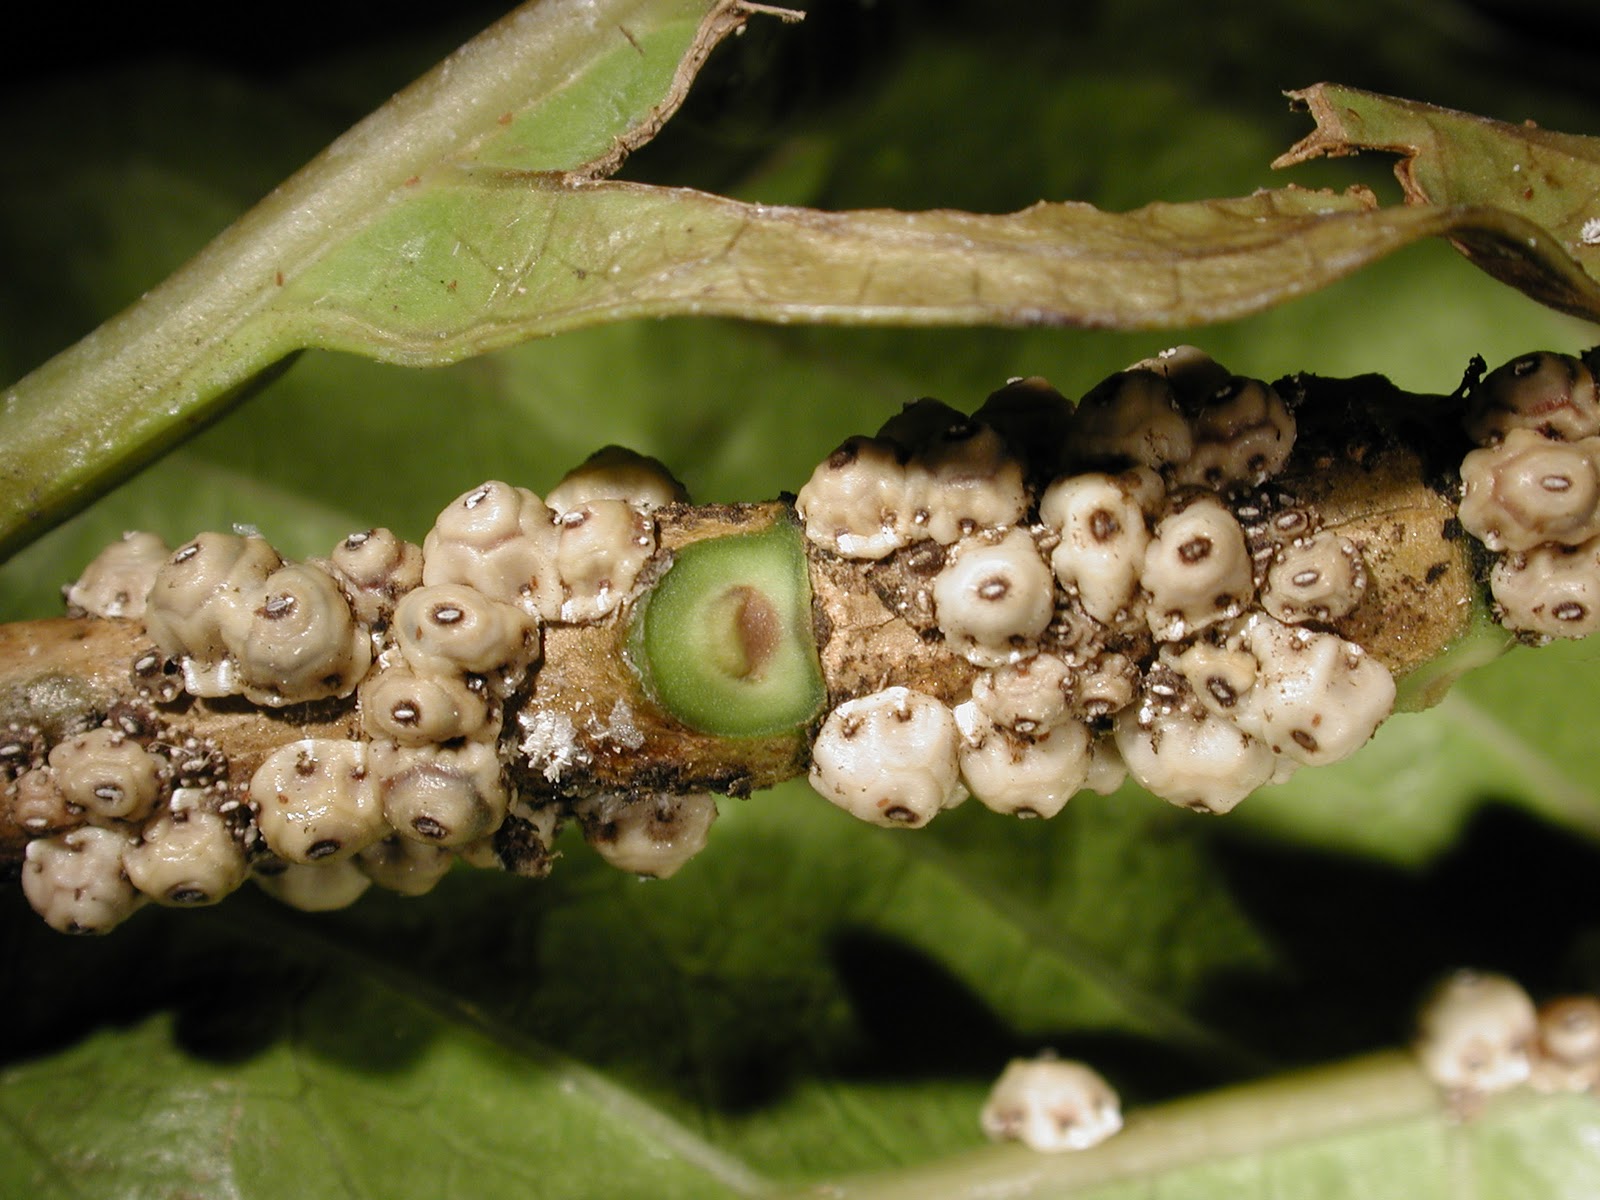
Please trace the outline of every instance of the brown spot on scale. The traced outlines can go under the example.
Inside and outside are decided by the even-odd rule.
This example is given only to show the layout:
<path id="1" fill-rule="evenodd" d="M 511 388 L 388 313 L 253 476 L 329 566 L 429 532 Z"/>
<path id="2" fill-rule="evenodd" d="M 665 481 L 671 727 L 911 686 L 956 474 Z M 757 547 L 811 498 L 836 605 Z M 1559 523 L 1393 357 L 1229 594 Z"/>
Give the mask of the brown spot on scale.
<path id="1" fill-rule="evenodd" d="M 996 602 L 1005 598 L 1011 590 L 1011 584 L 1005 577 L 995 576 L 980 582 L 976 590 L 979 598 L 985 601 Z"/>
<path id="2" fill-rule="evenodd" d="M 425 816 L 419 816 L 411 822 L 412 828 L 422 837 L 432 841 L 438 841 L 447 837 L 449 832 L 445 826 L 435 819 Z"/>
<path id="3" fill-rule="evenodd" d="M 268 597 L 263 605 L 256 610 L 256 615 L 268 620 L 280 620 L 293 614 L 297 606 L 297 599 L 291 594 L 284 593 Z"/>

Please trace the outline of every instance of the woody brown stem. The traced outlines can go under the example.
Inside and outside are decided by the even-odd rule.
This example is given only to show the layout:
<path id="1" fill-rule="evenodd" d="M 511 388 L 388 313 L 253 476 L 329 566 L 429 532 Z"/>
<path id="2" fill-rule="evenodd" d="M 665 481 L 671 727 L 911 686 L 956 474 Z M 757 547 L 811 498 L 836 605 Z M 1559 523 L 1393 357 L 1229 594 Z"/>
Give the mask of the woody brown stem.
<path id="1" fill-rule="evenodd" d="M 810 724 L 768 736 L 726 737 L 690 727 L 657 704 L 631 655 L 630 632 L 637 609 L 684 548 L 702 540 L 754 533 L 797 520 L 790 502 L 742 505 L 668 505 L 656 511 L 658 547 L 634 600 L 598 623 L 546 625 L 542 662 L 519 691 L 505 698 L 499 752 L 512 784 L 532 802 L 559 802 L 604 792 L 636 794 L 706 790 L 741 795 L 801 774 L 809 764 L 810 740 L 826 709 L 896 684 L 953 705 L 969 695 L 979 669 L 952 650 L 939 631 L 930 596 L 947 551 L 932 541 L 913 544 L 879 561 L 859 562 L 807 544 L 813 628 L 827 699 Z M 1301 434 L 1287 468 L 1267 485 L 1228 497 L 1255 551 L 1273 544 L 1276 526 L 1299 512 L 1356 543 L 1366 563 L 1367 589 L 1359 606 L 1326 626 L 1402 677 L 1432 662 L 1468 631 L 1478 606 L 1479 551 L 1455 521 L 1453 465 L 1460 447 L 1431 450 L 1451 423 L 1445 398 L 1408 396 L 1376 377 L 1342 382 L 1300 378 L 1279 384 L 1300 412 Z M 236 697 L 214 701 L 188 696 L 138 620 L 61 618 L 0 626 L 0 778 L 10 785 L 54 744 L 108 721 L 173 749 L 166 760 L 206 759 L 209 787 L 241 800 L 257 767 L 274 750 L 299 738 L 364 738 L 356 697 L 267 709 Z M 17 788 L 10 786 L 0 807 L 0 864 L 15 865 L 28 838 L 12 811 Z M 736 622 L 741 643 L 726 649 L 740 664 L 760 656 L 770 631 L 755 615 Z M 1047 636 L 1070 640 L 1073 620 L 1065 619 Z M 1113 647 L 1146 658 L 1151 646 Z"/>

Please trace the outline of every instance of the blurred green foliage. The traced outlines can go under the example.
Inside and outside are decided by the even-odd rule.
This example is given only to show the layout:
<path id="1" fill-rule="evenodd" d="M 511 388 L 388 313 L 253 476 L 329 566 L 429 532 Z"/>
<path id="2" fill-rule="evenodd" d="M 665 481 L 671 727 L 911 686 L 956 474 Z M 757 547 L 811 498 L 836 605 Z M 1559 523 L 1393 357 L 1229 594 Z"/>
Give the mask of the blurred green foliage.
<path id="1" fill-rule="evenodd" d="M 1467 962 L 1514 972 L 1537 991 L 1600 987 L 1600 922 L 1591 896 L 1600 790 L 1588 744 L 1594 652 L 1580 645 L 1511 655 L 1431 713 L 1400 718 L 1348 765 L 1306 773 L 1219 821 L 1177 811 L 1134 791 L 1078 798 L 1053 822 L 1012 823 L 969 805 L 918 836 L 863 828 L 795 785 L 725 806 L 710 849 L 667 884 L 645 884 L 609 871 L 574 838 L 544 884 L 460 872 L 420 901 L 372 895 L 343 915 L 301 918 L 251 894 L 204 913 L 146 912 L 102 942 L 52 935 L 7 888 L 0 937 L 7 987 L 0 1020 L 0 1192 L 23 1195 L 709 1195 L 927 1161 L 977 1144 L 976 1107 L 1007 1055 L 1049 1046 L 1094 1060 L 1137 1104 L 1402 1040 L 1416 993 L 1439 969 Z M 505 478 L 541 491 L 598 445 L 617 441 L 671 463 L 701 501 L 757 499 L 800 484 L 831 447 L 923 394 L 971 408 L 1009 376 L 1043 374 L 1070 396 L 1166 341 L 1194 340 L 1243 374 L 1383 372 L 1412 390 L 1449 391 L 1474 353 L 1494 363 L 1531 348 L 1583 349 L 1593 332 L 1497 285 L 1434 243 L 1257 319 L 1159 338 L 1094 333 L 819 329 L 680 320 L 599 327 L 428 373 L 309 353 L 259 396 L 0 570 L 0 613 L 12 618 L 56 612 L 58 587 L 123 528 L 151 528 L 172 539 L 245 521 L 297 556 L 376 522 L 419 539 L 445 502 L 480 479 Z M 1553 71 L 1588 15 L 1508 16 L 1458 3 L 1055 4 L 831 0 L 797 30 L 762 21 L 718 54 L 689 106 L 625 174 L 786 203 L 1010 210 L 1044 197 L 1113 206 L 1234 194 L 1281 183 L 1264 164 L 1307 130 L 1278 94 L 1324 78 L 1578 132 L 1600 130 L 1590 73 Z M 459 37 L 454 20 L 442 34 L 418 25 L 300 60 L 271 82 L 243 67 L 142 55 L 13 90 L 0 110 L 0 375 L 15 378 L 151 286 L 278 179 Z M 1308 186 L 1361 180 L 1395 196 L 1378 159 L 1296 171 Z M 1365 1153 L 1369 1181 L 1410 1148 Z M 1336 1173 L 1297 1195 L 1351 1195 Z M 1252 1194 L 1233 1178 L 1205 1195 Z"/>

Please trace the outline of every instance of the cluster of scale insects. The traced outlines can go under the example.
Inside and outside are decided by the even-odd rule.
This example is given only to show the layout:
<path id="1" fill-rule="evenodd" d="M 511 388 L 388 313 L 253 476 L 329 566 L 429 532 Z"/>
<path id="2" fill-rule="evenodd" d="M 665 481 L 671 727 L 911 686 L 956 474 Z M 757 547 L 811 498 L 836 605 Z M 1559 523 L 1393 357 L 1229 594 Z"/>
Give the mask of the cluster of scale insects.
<path id="1" fill-rule="evenodd" d="M 153 646 L 132 664 L 140 699 L 95 728 L 45 749 L 35 734 L 14 739 L 8 795 L 13 821 L 30 836 L 22 872 L 24 893 L 51 926 L 76 933 L 107 930 L 147 900 L 176 905 L 214 904 L 250 877 L 283 902 L 311 911 L 347 906 L 374 883 L 412 896 L 429 891 L 455 862 L 544 874 L 561 813 L 517 798 L 507 781 L 500 739 L 506 704 L 538 667 L 544 622 L 600 622 L 620 606 L 656 548 L 653 509 L 682 499 L 681 487 L 652 459 L 609 449 L 571 473 L 545 498 L 500 482 L 483 483 L 450 503 L 420 547 L 380 527 L 346 537 L 327 558 L 288 563 L 254 531 L 203 534 L 174 552 L 151 534 L 131 533 L 102 553 L 66 592 L 70 610 L 90 616 L 140 619 Z M 205 747 L 212 767 L 206 785 L 190 778 L 185 759 L 202 748 L 169 743 L 161 705 L 191 697 L 242 698 L 271 710 L 346 698 L 358 697 L 344 736 L 303 737 L 271 751 L 241 790 L 227 785 L 226 747 Z M 643 804 L 601 792 L 568 805 L 602 853 L 622 868 L 664 877 L 702 845 L 716 806 L 708 794 L 650 798 Z"/>
<path id="2" fill-rule="evenodd" d="M 1272 385 L 1234 376 L 1198 351 L 1181 347 L 1110 377 L 1074 407 L 1036 380 L 1009 386 L 970 418 L 932 401 L 910 406 L 873 437 L 852 437 L 819 466 L 795 499 L 812 558 L 898 579 L 898 610 L 965 666 L 961 694 L 936 695 L 894 683 L 848 689 L 817 722 L 808 762 L 815 790 L 862 819 L 916 827 L 970 795 L 1006 814 L 1051 817 L 1081 788 L 1110 792 L 1128 777 L 1173 804 L 1223 813 L 1261 785 L 1353 753 L 1392 711 L 1396 686 L 1386 666 L 1333 628 L 1368 598 L 1364 547 L 1271 490 L 1294 448 L 1296 416 Z M 527 751 L 505 719 L 539 667 L 544 625 L 614 621 L 648 588 L 661 507 L 686 503 L 682 487 L 655 461 L 612 448 L 570 473 L 546 497 L 497 481 L 472 489 L 446 507 L 420 547 L 382 528 L 350 535 L 325 558 L 289 563 L 252 530 L 203 534 L 174 552 L 151 534 L 131 534 L 102 553 L 66 592 L 73 613 L 141 621 L 152 647 L 134 663 L 132 700 L 49 746 L 37 728 L 15 729 L 0 749 L 11 821 L 28 836 L 22 883 L 30 903 L 58 930 L 103 932 L 145 903 L 212 904 L 250 878 L 287 903 L 312 910 L 348 905 L 373 883 L 411 895 L 428 891 L 456 861 L 542 875 L 559 822 L 571 815 L 617 867 L 664 877 L 702 846 L 717 808 L 709 794 L 600 793 L 536 803 L 514 794 L 505 759 Z M 1504 365 L 1472 389 L 1460 523 L 1499 557 L 1490 578 L 1504 624 L 1531 637 L 1586 634 L 1600 622 L 1600 410 L 1591 373 L 1578 359 L 1540 353 Z M 188 697 L 243 700 L 270 710 L 356 698 L 343 727 L 276 747 L 245 782 L 228 780 L 228 749 L 176 735 L 163 707 Z"/>
<path id="3" fill-rule="evenodd" d="M 817 470 L 797 499 L 809 538 L 832 554 L 865 561 L 923 558 L 929 583 L 913 601 L 949 647 L 980 670 L 967 696 L 951 704 L 897 685 L 847 702 L 830 713 L 813 746 L 812 786 L 856 815 L 882 824 L 919 825 L 971 794 L 998 812 L 1051 817 L 1081 787 L 1109 793 L 1128 776 L 1170 802 L 1216 814 L 1303 766 L 1337 762 L 1364 744 L 1392 710 L 1396 687 L 1387 667 L 1334 630 L 1368 598 L 1364 545 L 1320 524 L 1315 509 L 1273 494 L 1272 480 L 1289 462 L 1297 430 L 1293 413 L 1271 385 L 1231 375 L 1199 351 L 1182 346 L 1105 380 L 1042 437 L 1034 407 L 1021 429 L 1002 392 L 971 420 L 925 401 L 889 423 L 875 438 L 852 438 Z M 1583 636 L 1600 626 L 1600 403 L 1591 371 L 1577 358 L 1540 352 L 1508 362 L 1472 387 L 1465 429 L 1478 446 L 1462 463 L 1461 525 L 1500 557 L 1489 574 L 1497 618 L 1527 640 Z M 1011 447 L 1041 443 L 1067 451 L 1043 473 Z"/>
<path id="4" fill-rule="evenodd" d="M 1109 793 L 1129 775 L 1160 798 L 1196 809 L 1223 813 L 1264 783 L 1283 780 L 1298 766 L 1336 762 L 1363 744 L 1392 709 L 1395 685 L 1386 667 L 1328 628 L 1362 602 L 1367 576 L 1360 545 L 1319 525 L 1309 509 L 1258 504 L 1263 488 L 1290 461 L 1297 425 L 1282 397 L 1264 382 L 1234 376 L 1192 348 L 1179 348 L 1113 376 L 1064 413 L 1059 472 L 1031 482 L 1026 461 L 1007 448 L 1004 410 L 962 418 L 913 407 L 873 438 L 853 438 L 815 472 L 796 500 L 809 537 L 837 555 L 869 561 L 936 545 L 937 567 L 920 601 L 947 645 L 979 670 L 968 697 L 952 705 L 900 686 L 854 699 L 830 712 L 813 746 L 812 783 L 821 793 L 869 821 L 916 826 L 972 794 L 996 811 L 1048 818 L 1082 787 Z"/>
<path id="5" fill-rule="evenodd" d="M 1516 980 L 1491 972 L 1459 969 L 1437 983 L 1420 1004 L 1412 1049 L 1424 1076 L 1438 1088 L 1453 1115 L 1464 1119 L 1476 1116 L 1490 1097 L 1523 1088 L 1550 1095 L 1566 1092 L 1594 1093 L 1600 1086 L 1600 996 L 1578 994 L 1558 996 L 1538 1006 Z M 1017 1140 L 1037 1151 L 1051 1153 L 1089 1149 L 1117 1133 L 1123 1126 L 1119 1097 L 1112 1085 L 1089 1065 L 1046 1055 L 1012 1060 L 995 1083 L 980 1114 L 980 1126 L 991 1140 Z"/>

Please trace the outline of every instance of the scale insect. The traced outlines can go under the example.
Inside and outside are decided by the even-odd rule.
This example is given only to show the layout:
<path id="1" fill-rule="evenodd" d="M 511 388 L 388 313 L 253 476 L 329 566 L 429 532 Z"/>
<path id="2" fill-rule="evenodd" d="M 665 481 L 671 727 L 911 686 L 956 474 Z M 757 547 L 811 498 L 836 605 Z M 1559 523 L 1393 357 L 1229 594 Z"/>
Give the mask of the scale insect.
<path id="1" fill-rule="evenodd" d="M 491 480 L 451 500 L 419 544 L 381 527 L 350 534 L 323 557 L 290 563 L 254 532 L 205 533 L 175 550 L 140 532 L 111 545 L 65 590 L 71 617 L 0 630 L 6 701 L 0 846 L 22 867 L 25 894 L 52 926 L 76 933 L 108 930 L 143 904 L 210 905 L 252 877 L 285 902 L 319 910 L 352 901 L 371 884 L 420 895 L 457 862 L 539 876 L 550 870 L 557 831 L 570 823 L 620 869 L 665 877 L 706 843 L 717 801 L 806 773 L 825 798 L 874 824 L 917 827 L 971 796 L 1002 814 L 1052 817 L 1079 791 L 1111 792 L 1129 778 L 1172 804 L 1222 814 L 1258 787 L 1354 753 L 1396 708 L 1437 698 L 1403 691 L 1406 675 L 1447 655 L 1485 607 L 1523 641 L 1583 633 L 1600 620 L 1600 403 L 1586 362 L 1554 354 L 1527 355 L 1470 382 L 1458 397 L 1361 396 L 1365 382 L 1241 379 L 1193 348 L 1180 347 L 1117 373 L 1074 406 L 1040 380 L 1014 380 L 971 415 L 924 400 L 828 455 L 790 503 L 695 506 L 661 463 L 614 447 L 601 451 L 546 493 Z M 1437 463 L 1440 428 L 1463 429 L 1451 471 Z"/>

